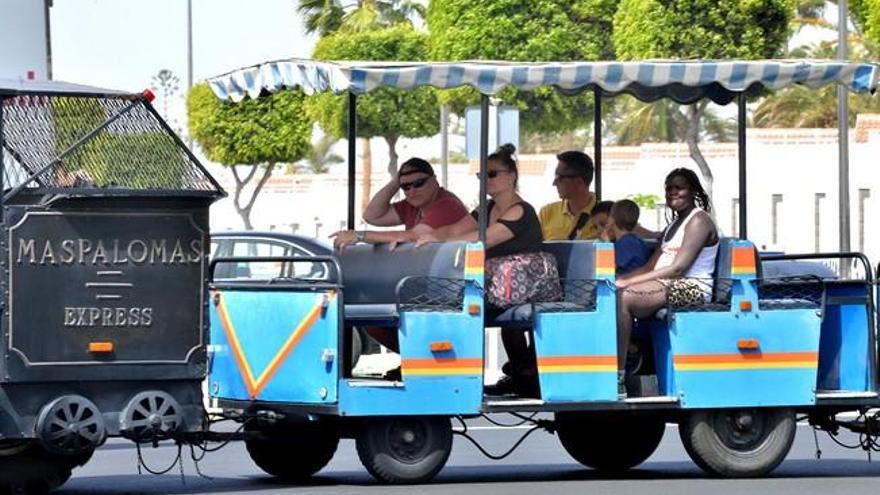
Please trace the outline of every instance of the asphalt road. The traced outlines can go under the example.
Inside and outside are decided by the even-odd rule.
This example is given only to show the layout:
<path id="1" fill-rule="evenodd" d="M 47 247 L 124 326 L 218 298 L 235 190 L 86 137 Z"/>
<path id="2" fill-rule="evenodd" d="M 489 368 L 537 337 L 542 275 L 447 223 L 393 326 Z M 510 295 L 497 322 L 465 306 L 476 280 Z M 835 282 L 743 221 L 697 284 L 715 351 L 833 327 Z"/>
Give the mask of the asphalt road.
<path id="1" fill-rule="evenodd" d="M 823 458 L 816 460 L 812 429 L 800 424 L 794 446 L 786 461 L 769 478 L 754 480 L 721 480 L 708 478 L 690 462 L 680 443 L 676 426 L 670 425 L 659 448 L 651 458 L 625 478 L 609 479 L 579 465 L 566 454 L 555 437 L 545 432 L 534 432 L 512 456 L 500 461 L 489 461 L 463 439 L 456 437 L 450 461 L 433 483 L 417 487 L 419 493 L 454 493 L 487 495 L 517 492 L 551 491 L 555 494 L 651 493 L 676 495 L 715 493 L 735 494 L 776 493 L 781 494 L 876 493 L 880 482 L 880 458 L 869 464 L 864 451 L 844 449 L 833 444 L 823 432 L 818 436 Z M 200 463 L 200 470 L 212 480 L 199 477 L 186 450 L 183 481 L 178 467 L 164 475 L 137 474 L 137 450 L 129 443 L 113 439 L 97 452 L 90 463 L 74 472 L 73 478 L 56 493 L 69 495 L 86 494 L 338 494 L 346 493 L 411 494 L 414 487 L 391 487 L 379 485 L 361 468 L 352 440 L 344 440 L 332 462 L 307 485 L 291 486 L 278 483 L 254 466 L 241 443 L 234 443 L 217 452 L 211 453 Z M 478 426 L 475 435 L 489 451 L 497 453 L 506 450 L 525 430 Z M 143 449 L 144 460 L 153 468 L 167 467 L 178 452 L 174 445 Z M 845 435 L 844 440 L 854 442 L 854 437 Z"/>

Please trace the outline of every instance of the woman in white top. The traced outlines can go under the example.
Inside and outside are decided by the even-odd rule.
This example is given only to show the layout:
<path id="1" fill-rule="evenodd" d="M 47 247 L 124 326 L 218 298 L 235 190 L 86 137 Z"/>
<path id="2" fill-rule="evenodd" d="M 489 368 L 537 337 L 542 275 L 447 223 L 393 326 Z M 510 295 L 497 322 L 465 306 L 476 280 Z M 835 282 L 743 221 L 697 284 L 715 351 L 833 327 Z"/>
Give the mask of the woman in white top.
<path id="1" fill-rule="evenodd" d="M 672 212 L 672 221 L 663 233 L 660 246 L 646 264 L 616 281 L 618 289 L 617 323 L 618 337 L 618 367 L 620 391 L 625 392 L 622 386 L 627 353 L 634 319 L 648 317 L 669 303 L 676 305 L 687 303 L 708 302 L 712 292 L 712 281 L 719 238 L 714 222 L 708 213 L 710 209 L 709 199 L 696 174 L 690 169 L 678 168 L 668 174 L 665 181 L 666 204 Z"/>

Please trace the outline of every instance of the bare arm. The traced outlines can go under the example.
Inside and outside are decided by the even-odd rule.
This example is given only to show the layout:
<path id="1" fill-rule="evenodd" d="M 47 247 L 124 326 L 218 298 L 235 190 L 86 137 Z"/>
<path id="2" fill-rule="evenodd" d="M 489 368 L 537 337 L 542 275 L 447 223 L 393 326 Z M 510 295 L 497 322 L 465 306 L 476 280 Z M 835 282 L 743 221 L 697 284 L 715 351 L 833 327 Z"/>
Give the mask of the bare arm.
<path id="1" fill-rule="evenodd" d="M 479 232 L 477 223 L 472 216 L 467 215 L 453 225 L 438 229 L 430 234 L 419 236 L 418 244 L 423 244 L 427 242 L 456 240 L 461 241 L 475 242 L 479 240 Z M 495 222 L 487 227 L 486 236 L 486 247 L 490 248 L 514 238 L 514 233 L 507 227 L 499 222 Z M 520 219 L 524 213 L 523 206 L 517 205 L 505 212 L 499 220 L 515 221 Z"/>
<path id="2" fill-rule="evenodd" d="M 686 226 L 682 245 L 671 265 L 630 277 L 617 284 L 622 287 L 663 278 L 679 278 L 683 276 L 695 261 L 701 250 L 714 235 L 715 227 L 710 217 L 704 213 L 698 213 Z M 660 254 L 655 253 L 652 259 Z"/>
<path id="3" fill-rule="evenodd" d="M 637 224 L 633 231 L 634 234 L 643 239 L 658 239 L 662 236 L 662 231 L 658 232 L 649 230 L 645 228 L 640 224 Z"/>
<path id="4" fill-rule="evenodd" d="M 396 176 L 381 189 L 377 193 L 370 201 L 365 210 L 362 216 L 363 220 L 369 224 L 377 226 L 392 226 L 399 225 L 403 222 L 396 211 L 391 205 L 391 200 L 399 188 L 399 182 Z"/>

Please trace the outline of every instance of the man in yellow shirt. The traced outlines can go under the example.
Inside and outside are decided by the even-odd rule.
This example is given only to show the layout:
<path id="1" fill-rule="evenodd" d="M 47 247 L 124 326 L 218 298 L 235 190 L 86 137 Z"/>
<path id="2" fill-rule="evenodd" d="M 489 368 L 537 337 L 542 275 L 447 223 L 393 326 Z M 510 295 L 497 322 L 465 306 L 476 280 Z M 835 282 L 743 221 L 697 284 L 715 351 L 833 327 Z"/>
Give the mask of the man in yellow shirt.
<path id="1" fill-rule="evenodd" d="M 548 204 L 541 208 L 539 215 L 544 240 L 586 240 L 599 238 L 601 228 L 597 224 L 592 212 L 597 203 L 596 195 L 589 190 L 593 179 L 594 169 L 592 159 L 581 151 L 567 151 L 557 155 L 558 162 L 553 183 L 562 201 Z"/>

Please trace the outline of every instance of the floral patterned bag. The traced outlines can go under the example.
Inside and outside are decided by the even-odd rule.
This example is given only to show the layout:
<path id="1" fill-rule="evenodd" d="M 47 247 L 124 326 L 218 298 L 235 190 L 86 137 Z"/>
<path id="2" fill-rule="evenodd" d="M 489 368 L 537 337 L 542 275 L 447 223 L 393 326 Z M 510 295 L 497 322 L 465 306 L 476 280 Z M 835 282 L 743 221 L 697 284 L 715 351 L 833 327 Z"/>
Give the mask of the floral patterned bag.
<path id="1" fill-rule="evenodd" d="M 547 302 L 558 301 L 564 298 L 555 258 L 551 254 L 543 252 L 510 255 L 489 259 L 486 263 L 486 297 L 489 304 L 502 308 L 532 302 Z"/>

